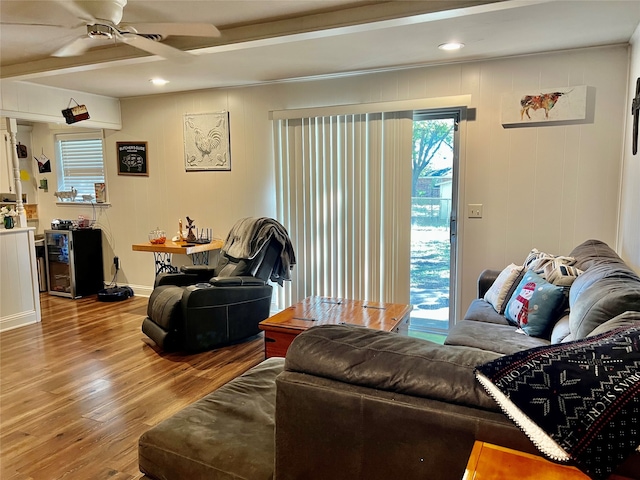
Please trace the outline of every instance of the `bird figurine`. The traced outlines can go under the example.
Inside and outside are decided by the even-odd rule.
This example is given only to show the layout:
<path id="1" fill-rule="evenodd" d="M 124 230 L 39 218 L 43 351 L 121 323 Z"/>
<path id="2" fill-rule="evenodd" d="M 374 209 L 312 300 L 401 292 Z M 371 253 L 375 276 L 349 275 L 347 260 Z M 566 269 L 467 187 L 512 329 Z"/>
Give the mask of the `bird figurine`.
<path id="1" fill-rule="evenodd" d="M 186 240 L 188 242 L 193 242 L 197 239 L 194 233 L 195 226 L 193 222 L 195 221 L 189 218 L 189 216 L 186 216 L 188 233 Z"/>

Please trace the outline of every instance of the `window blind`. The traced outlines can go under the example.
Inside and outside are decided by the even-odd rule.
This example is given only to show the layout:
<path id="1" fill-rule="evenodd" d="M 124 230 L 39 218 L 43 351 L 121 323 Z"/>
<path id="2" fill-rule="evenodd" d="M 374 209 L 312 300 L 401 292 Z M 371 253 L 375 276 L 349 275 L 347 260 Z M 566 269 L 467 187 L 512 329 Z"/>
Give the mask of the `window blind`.
<path id="1" fill-rule="evenodd" d="M 274 120 L 274 143 L 277 168 L 277 205 L 279 218 L 290 233 L 298 261 L 292 276 L 292 282 L 283 289 L 278 289 L 278 302 L 281 307 L 294 303 L 310 295 L 316 295 L 376 301 L 409 303 L 412 112 L 390 112 Z"/>
<path id="2" fill-rule="evenodd" d="M 77 192 L 78 196 L 85 195 L 95 195 L 94 183 L 105 183 L 103 152 L 103 142 L 100 132 L 80 134 L 56 134 L 56 143 L 59 163 L 58 178 L 58 191 L 70 191 L 73 187 Z"/>

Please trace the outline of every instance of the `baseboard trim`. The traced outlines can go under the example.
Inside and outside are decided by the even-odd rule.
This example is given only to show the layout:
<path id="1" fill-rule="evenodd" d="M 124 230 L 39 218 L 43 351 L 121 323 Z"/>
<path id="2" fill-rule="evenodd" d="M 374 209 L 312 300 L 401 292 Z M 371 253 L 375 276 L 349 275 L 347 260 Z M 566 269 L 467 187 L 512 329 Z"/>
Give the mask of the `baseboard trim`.
<path id="1" fill-rule="evenodd" d="M 0 318 L 0 332 L 2 332 L 10 330 L 27 325 L 33 324 L 38 322 L 37 313 L 35 310 L 23 312 Z"/>
<path id="2" fill-rule="evenodd" d="M 135 297 L 136 296 L 149 297 L 153 291 L 153 287 L 146 286 L 142 285 L 131 285 L 130 283 L 129 287 L 133 289 Z"/>

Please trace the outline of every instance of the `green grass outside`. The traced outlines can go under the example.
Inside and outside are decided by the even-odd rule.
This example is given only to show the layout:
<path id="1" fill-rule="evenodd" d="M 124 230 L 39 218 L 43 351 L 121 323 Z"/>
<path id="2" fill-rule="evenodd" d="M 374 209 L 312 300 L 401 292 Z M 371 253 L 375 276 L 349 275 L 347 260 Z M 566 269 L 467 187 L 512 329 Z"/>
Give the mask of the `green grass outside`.
<path id="1" fill-rule="evenodd" d="M 436 334 L 421 332 L 410 330 L 408 335 L 411 337 L 418 338 L 440 344 L 444 344 L 445 339 L 447 335 Z"/>

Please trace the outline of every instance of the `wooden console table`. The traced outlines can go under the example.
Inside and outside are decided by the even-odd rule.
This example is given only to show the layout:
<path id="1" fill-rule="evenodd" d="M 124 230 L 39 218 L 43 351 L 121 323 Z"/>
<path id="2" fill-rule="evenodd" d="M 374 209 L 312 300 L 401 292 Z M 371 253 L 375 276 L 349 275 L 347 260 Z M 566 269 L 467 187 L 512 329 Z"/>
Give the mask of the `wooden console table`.
<path id="1" fill-rule="evenodd" d="M 385 303 L 342 299 L 327 297 L 311 296 L 296 304 L 261 322 L 258 327 L 265 332 L 265 357 L 285 356 L 289 346 L 295 337 L 312 326 L 332 324 L 349 324 L 363 326 L 374 329 L 407 334 L 411 305 Z"/>
<path id="2" fill-rule="evenodd" d="M 172 254 L 184 254 L 190 256 L 194 265 L 203 264 L 208 264 L 210 251 L 222 249 L 223 241 L 219 240 L 213 240 L 209 243 L 203 244 L 196 244 L 185 242 L 179 242 L 167 241 L 163 244 L 153 244 L 149 242 L 141 243 L 132 245 L 132 251 L 154 252 L 156 275 L 163 273 L 175 273 L 178 269 L 171 264 Z"/>
<path id="3" fill-rule="evenodd" d="M 539 456 L 529 454 L 479 441 L 475 441 L 472 451 L 462 480 L 501 480 L 515 478 L 519 480 L 589 480 L 588 476 L 574 467 L 551 462 Z M 611 475 L 608 480 L 630 480 L 625 477 Z"/>

